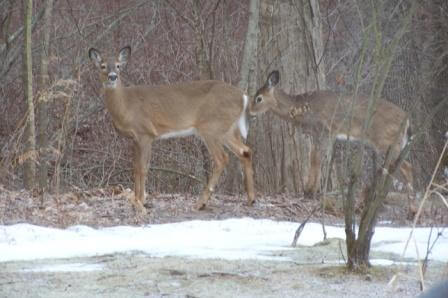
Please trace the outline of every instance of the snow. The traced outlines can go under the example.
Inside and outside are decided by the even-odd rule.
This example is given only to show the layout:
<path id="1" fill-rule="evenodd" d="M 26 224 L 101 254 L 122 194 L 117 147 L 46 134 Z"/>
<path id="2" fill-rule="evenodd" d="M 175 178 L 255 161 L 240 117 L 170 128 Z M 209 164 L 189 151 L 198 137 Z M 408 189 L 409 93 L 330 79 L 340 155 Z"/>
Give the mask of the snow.
<path id="1" fill-rule="evenodd" d="M 45 265 L 34 268 L 29 269 L 25 269 L 22 271 L 27 272 L 82 272 L 99 271 L 103 269 L 103 266 L 99 264 L 95 264 L 75 263 L 69 263 L 67 264 L 57 264 Z"/>
<path id="2" fill-rule="evenodd" d="M 137 251 L 153 257 L 178 256 L 194 258 L 214 258 L 231 260 L 246 259 L 265 259 L 283 261 L 289 258 L 284 256 L 277 256 L 274 252 L 297 249 L 290 246 L 293 237 L 299 223 L 247 218 L 236 218 L 227 220 L 203 221 L 196 220 L 177 223 L 150 225 L 140 227 L 120 226 L 96 229 L 85 226 L 73 226 L 66 229 L 60 229 L 37 226 L 28 224 L 0 225 L 0 262 L 54 258 L 86 257 Z M 411 230 L 410 228 L 377 227 L 372 241 L 372 251 L 386 252 L 401 255 Z M 422 258 L 426 253 L 430 228 L 417 228 L 414 232 L 404 257 L 413 259 Z M 317 223 L 307 223 L 297 245 L 310 246 L 322 241 L 322 226 Z M 431 260 L 448 261 L 448 230 L 439 230 L 442 234 L 430 255 Z M 344 227 L 326 226 L 327 237 L 345 239 Z M 383 257 L 373 262 L 380 265 L 391 265 L 393 260 Z M 98 268 L 85 268 L 75 262 L 68 270 L 98 270 Z M 63 271 L 66 269 L 57 267 L 53 270 Z M 438 230 L 433 230 L 433 240 Z"/>

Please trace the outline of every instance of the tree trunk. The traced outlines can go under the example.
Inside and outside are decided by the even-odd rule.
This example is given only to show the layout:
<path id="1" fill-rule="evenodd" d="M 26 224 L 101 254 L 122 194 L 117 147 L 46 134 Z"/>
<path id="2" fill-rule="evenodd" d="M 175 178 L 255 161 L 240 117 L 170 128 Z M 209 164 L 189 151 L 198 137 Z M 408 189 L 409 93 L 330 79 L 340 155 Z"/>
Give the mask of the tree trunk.
<path id="1" fill-rule="evenodd" d="M 259 30 L 260 0 L 250 0 L 249 8 L 249 12 L 248 29 L 247 29 L 242 59 L 240 73 L 240 78 L 239 87 L 244 90 L 249 94 L 254 94 L 255 92 L 256 76 L 255 76 L 257 68 L 257 50 Z"/>
<path id="2" fill-rule="evenodd" d="M 201 18 L 201 5 L 200 0 L 193 0 L 192 2 L 193 28 L 195 36 L 195 52 L 196 64 L 198 68 L 199 72 L 199 80 L 208 80 L 213 79 L 212 75 L 211 66 L 211 57 L 207 57 L 207 53 L 206 38 L 205 34 L 203 21 Z M 208 150 L 205 144 L 201 143 L 201 152 L 203 160 L 203 170 L 205 174 L 206 172 L 205 178 L 208 179 L 210 175 L 207 175 L 207 172 L 211 170 L 212 164 Z"/>
<path id="3" fill-rule="evenodd" d="M 268 73 L 277 68 L 282 75 L 281 88 L 289 93 L 298 93 L 322 88 L 325 84 L 324 69 L 321 60 L 323 48 L 321 40 L 321 21 L 318 1 L 314 0 L 306 1 L 293 1 L 262 0 L 260 10 L 260 35 L 258 49 L 258 87 L 264 84 Z M 295 193 L 303 190 L 304 181 L 308 175 L 309 167 L 310 138 L 302 134 L 298 128 L 267 113 L 252 126 L 254 138 L 251 142 L 255 143 L 256 151 L 255 166 L 261 191 L 272 192 L 286 191 Z"/>
<path id="4" fill-rule="evenodd" d="M 52 16 L 53 0 L 45 0 L 45 10 L 43 20 L 43 34 L 41 58 L 40 79 L 40 85 L 41 91 L 38 103 L 38 114 L 39 132 L 38 136 L 40 161 L 39 168 L 39 188 L 44 191 L 48 188 L 48 138 L 47 134 L 48 122 L 48 89 L 49 79 L 48 68 L 51 25 Z"/>
<path id="5" fill-rule="evenodd" d="M 24 95 L 27 108 L 28 117 L 26 122 L 25 139 L 24 168 L 23 166 L 24 174 L 24 187 L 29 190 L 35 187 L 36 158 L 36 146 L 35 125 L 35 121 L 32 86 L 32 74 L 31 35 L 32 4 L 32 0 L 24 0 L 23 4 L 24 10 L 24 25 L 25 31 L 23 55 L 23 81 L 25 93 Z"/>
<path id="6" fill-rule="evenodd" d="M 248 16 L 249 15 L 247 31 L 246 32 L 243 53 L 240 65 L 240 74 L 239 87 L 249 95 L 255 93 L 256 83 L 257 51 L 259 30 L 259 14 L 260 0 L 250 0 Z M 243 180 L 242 170 L 238 161 L 232 154 L 224 176 L 224 183 L 223 183 L 225 190 L 231 193 L 241 193 L 243 189 L 241 181 Z"/>
<path id="7" fill-rule="evenodd" d="M 200 0 L 193 0 L 193 5 L 192 9 L 193 15 L 194 30 L 196 42 L 196 49 L 195 51 L 196 63 L 199 69 L 199 80 L 208 80 L 212 79 L 211 61 L 211 57 L 207 57 L 207 47 L 203 21 L 201 17 L 201 5 Z"/>

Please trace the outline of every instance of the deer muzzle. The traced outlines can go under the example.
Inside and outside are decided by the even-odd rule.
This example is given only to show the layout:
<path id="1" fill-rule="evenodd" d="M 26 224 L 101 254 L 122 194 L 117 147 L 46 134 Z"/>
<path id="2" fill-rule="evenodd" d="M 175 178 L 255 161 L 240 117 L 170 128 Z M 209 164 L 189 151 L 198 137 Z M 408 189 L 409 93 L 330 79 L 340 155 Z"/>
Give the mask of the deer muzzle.
<path id="1" fill-rule="evenodd" d="M 117 80 L 118 76 L 115 72 L 112 72 L 108 74 L 108 79 L 109 81 L 114 82 Z"/>

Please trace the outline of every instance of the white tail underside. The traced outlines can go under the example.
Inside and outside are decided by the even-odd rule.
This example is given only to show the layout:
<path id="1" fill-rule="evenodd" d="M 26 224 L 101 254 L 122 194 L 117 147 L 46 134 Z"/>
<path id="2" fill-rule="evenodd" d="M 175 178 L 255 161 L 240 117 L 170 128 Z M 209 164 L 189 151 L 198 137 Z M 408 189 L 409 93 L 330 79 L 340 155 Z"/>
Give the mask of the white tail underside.
<path id="1" fill-rule="evenodd" d="M 246 117 L 247 112 L 247 108 L 249 99 L 248 95 L 244 94 L 243 97 L 243 110 L 239 119 L 238 120 L 238 127 L 240 131 L 242 137 L 245 139 L 247 138 L 249 127 L 248 128 L 247 115 Z"/>

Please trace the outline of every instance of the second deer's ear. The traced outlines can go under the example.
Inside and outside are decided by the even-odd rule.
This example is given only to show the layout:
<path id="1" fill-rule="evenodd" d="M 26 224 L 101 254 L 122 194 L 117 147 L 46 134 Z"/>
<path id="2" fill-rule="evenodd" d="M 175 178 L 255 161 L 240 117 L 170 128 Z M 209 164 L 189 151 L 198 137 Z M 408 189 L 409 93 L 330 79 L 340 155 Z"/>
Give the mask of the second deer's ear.
<path id="1" fill-rule="evenodd" d="M 94 62 L 97 67 L 99 67 L 102 61 L 101 55 L 100 55 L 99 51 L 94 48 L 90 48 L 88 54 L 89 54 L 89 58 Z"/>
<path id="2" fill-rule="evenodd" d="M 279 82 L 280 77 L 279 72 L 280 71 L 274 70 L 269 75 L 266 83 L 268 88 L 271 88 L 276 86 Z"/>
<path id="3" fill-rule="evenodd" d="M 123 64 L 127 63 L 129 58 L 130 58 L 131 54 L 131 48 L 130 46 L 126 46 L 121 49 L 118 56 L 118 61 Z"/>

